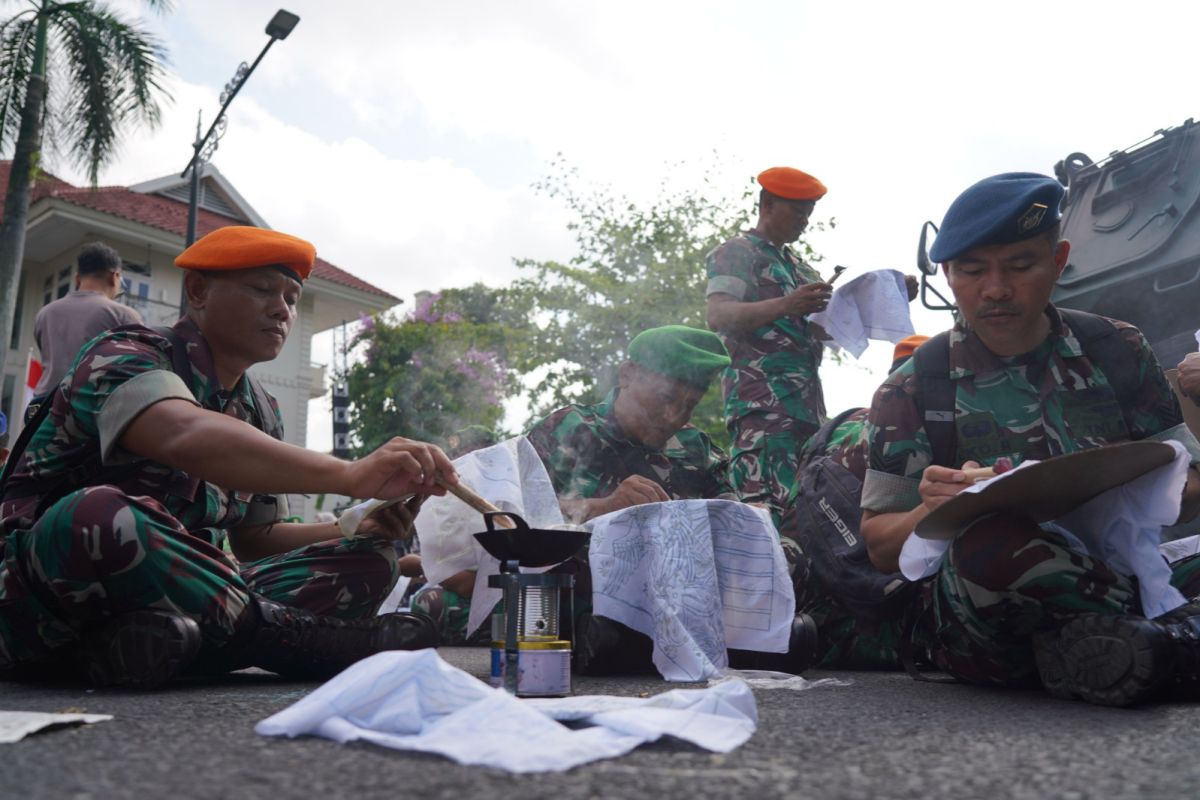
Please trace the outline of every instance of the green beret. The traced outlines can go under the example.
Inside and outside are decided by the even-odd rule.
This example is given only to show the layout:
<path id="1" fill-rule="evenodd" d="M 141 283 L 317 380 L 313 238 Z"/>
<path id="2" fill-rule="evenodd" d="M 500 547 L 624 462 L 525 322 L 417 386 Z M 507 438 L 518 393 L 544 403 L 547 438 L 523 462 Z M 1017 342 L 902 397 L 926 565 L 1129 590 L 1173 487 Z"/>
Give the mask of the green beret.
<path id="1" fill-rule="evenodd" d="M 644 331 L 636 336 L 629 345 L 629 360 L 645 368 L 668 377 L 674 378 L 701 389 L 706 389 L 717 372 L 730 365 L 731 361 L 725 348 L 719 337 L 713 332 L 680 325 L 669 325 Z"/>

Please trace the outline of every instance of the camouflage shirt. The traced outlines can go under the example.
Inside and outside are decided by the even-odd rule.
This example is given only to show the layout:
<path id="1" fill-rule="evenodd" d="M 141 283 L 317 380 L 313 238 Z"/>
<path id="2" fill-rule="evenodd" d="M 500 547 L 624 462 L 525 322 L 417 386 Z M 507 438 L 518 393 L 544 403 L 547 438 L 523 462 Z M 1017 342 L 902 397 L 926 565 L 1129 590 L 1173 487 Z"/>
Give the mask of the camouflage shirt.
<path id="1" fill-rule="evenodd" d="M 589 498 L 609 496 L 622 481 L 633 475 L 640 475 L 659 484 L 672 499 L 709 499 L 723 496 L 736 499 L 727 477 L 728 458 L 705 434 L 689 424 L 672 436 L 660 451 L 629 440 L 619 426 L 613 409 L 618 390 L 614 389 L 601 403 L 592 406 L 570 405 L 556 411 L 534 425 L 526 435 L 547 468 L 556 492 L 561 498 Z"/>
<path id="2" fill-rule="evenodd" d="M 754 412 L 777 413 L 817 426 L 824 420 L 825 410 L 818 370 L 824 345 L 814 336 L 807 318 L 787 316 L 749 332 L 720 333 L 733 362 L 721 375 L 727 423 Z M 707 294 L 726 293 L 741 302 L 756 302 L 785 296 L 805 284 L 822 281 L 821 276 L 786 247 L 777 247 L 754 233 L 747 231 L 715 248 L 706 257 L 708 281 Z"/>
<path id="3" fill-rule="evenodd" d="M 0 524 L 6 531 L 32 522 L 41 499 L 90 485 L 113 484 L 133 496 L 148 496 L 156 500 L 190 532 L 205 536 L 218 545 L 226 528 L 234 527 L 244 519 L 251 494 L 229 491 L 179 470 L 129 454 L 116 443 L 135 417 L 155 402 L 178 397 L 258 426 L 252 390 L 244 376 L 232 390 L 222 390 L 208 346 L 198 328 L 186 317 L 173 328 L 187 347 L 191 367 L 190 386 L 173 370 L 170 340 L 148 328 L 133 325 L 100 336 L 83 349 L 59 389 L 52 394 L 50 410 L 15 467 L 0 505 Z M 269 413 L 279 417 L 278 407 L 273 403 Z"/>
<path id="4" fill-rule="evenodd" d="M 1052 333 L 1030 353 L 1008 358 L 994 356 L 975 334 L 959 323 L 950 333 L 950 376 L 955 384 L 956 464 L 972 459 L 987 467 L 1002 457 L 1010 457 L 1015 465 L 1026 459 L 1041 459 L 1122 441 L 1177 439 L 1200 461 L 1200 445 L 1182 424 L 1178 403 L 1146 340 L 1136 328 L 1124 322 L 1113 321 L 1134 353 L 1139 387 L 1130 408 L 1122 409 L 1108 379 L 1084 354 L 1079 342 L 1053 306 L 1048 307 Z M 874 396 L 865 433 L 868 450 L 868 465 L 861 507 L 877 512 L 908 511 L 920 503 L 918 488 L 923 470 L 932 463 L 932 450 L 914 398 L 917 382 L 912 359 L 887 377 Z"/>

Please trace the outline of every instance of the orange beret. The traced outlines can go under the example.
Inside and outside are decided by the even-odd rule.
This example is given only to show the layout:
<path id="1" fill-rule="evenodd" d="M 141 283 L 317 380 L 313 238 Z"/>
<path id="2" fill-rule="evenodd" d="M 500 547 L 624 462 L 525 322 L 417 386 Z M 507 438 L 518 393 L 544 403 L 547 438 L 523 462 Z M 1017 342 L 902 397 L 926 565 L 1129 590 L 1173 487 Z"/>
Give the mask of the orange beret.
<path id="1" fill-rule="evenodd" d="M 895 345 L 894 353 L 893 357 L 894 361 L 910 357 L 915 350 L 922 344 L 930 338 L 927 336 L 918 334 L 909 336 L 903 339 Z"/>
<path id="2" fill-rule="evenodd" d="M 760 173 L 757 179 L 762 188 L 773 195 L 787 199 L 817 201 L 826 194 L 827 188 L 816 178 L 802 171 L 788 167 L 773 167 Z"/>
<path id="3" fill-rule="evenodd" d="M 226 226 L 218 229 L 199 239 L 175 259 L 176 266 L 185 269 L 222 271 L 248 269 L 265 266 L 281 267 L 302 282 L 308 278 L 315 260 L 315 247 L 307 241 L 281 232 L 250 226 Z"/>

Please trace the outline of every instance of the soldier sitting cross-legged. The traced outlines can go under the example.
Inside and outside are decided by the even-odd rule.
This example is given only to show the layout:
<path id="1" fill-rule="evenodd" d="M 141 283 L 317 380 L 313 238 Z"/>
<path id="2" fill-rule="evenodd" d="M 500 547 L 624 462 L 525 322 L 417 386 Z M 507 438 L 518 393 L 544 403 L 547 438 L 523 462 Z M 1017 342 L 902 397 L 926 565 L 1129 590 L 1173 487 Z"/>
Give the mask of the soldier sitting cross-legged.
<path id="1" fill-rule="evenodd" d="M 428 619 L 408 614 L 374 615 L 398 576 L 392 538 L 410 535 L 413 516 L 424 497 L 445 492 L 434 480 L 458 481 L 447 457 L 434 446 L 397 438 L 353 463 L 283 443 L 278 407 L 246 370 L 278 356 L 296 319 L 299 298 L 316 256 L 312 244 L 286 234 L 249 227 L 227 227 L 208 234 L 178 256 L 190 309 L 172 329 L 125 325 L 94 340 L 45 404 L 46 413 L 14 459 L 0 496 L 0 671 L 13 678 L 54 665 L 81 665 L 91 682 L 150 688 L 190 670 L 209 673 L 256 666 L 299 678 L 326 678 L 375 651 L 435 646 L 436 633 Z M 282 494 L 321 492 L 376 498 L 412 497 L 364 523 L 355 539 L 343 539 L 335 523 L 289 524 Z M 235 561 L 221 548 L 227 537 Z"/>
<path id="2" fill-rule="evenodd" d="M 861 532 L 873 564 L 884 572 L 896 572 L 902 547 L 919 522 L 969 485 L 963 469 L 1056 456 L 1130 440 L 1178 441 L 1190 455 L 1179 520 L 1192 519 L 1200 508 L 1200 445 L 1182 422 L 1179 405 L 1145 338 L 1127 323 L 1058 309 L 1048 300 L 1067 263 L 1071 245 L 1058 237 L 1062 185 L 1048 176 L 1010 172 L 982 180 L 964 191 L 948 209 L 930 257 L 941 264 L 962 317 L 950 332 L 921 345 L 910 362 L 891 374 L 874 396 L 866 424 L 867 470 L 863 487 Z M 1200 679 L 1200 556 L 1173 562 L 1171 584 L 1194 601 L 1150 620 L 1143 611 L 1136 583 L 1058 531 L 1044 528 L 1018 508 L 978 519 L 960 531 L 914 601 L 925 605 L 915 632 L 939 666 L 966 682 L 1006 686 L 1041 685 L 1055 694 L 1107 705 L 1128 705 L 1146 698 L 1175 679 Z M 930 405 L 926 366 L 938 352 L 941 380 L 950 386 L 947 408 Z"/>
<path id="3" fill-rule="evenodd" d="M 728 459 L 707 435 L 689 423 L 693 411 L 717 373 L 731 362 L 719 337 L 713 332 L 672 324 L 643 331 L 630 342 L 627 360 L 619 367 L 618 384 L 598 405 L 567 405 L 535 424 L 527 435 L 546 467 L 566 517 L 575 523 L 640 504 L 685 499 L 739 499 L 728 479 Z M 585 613 L 580 616 L 574 652 L 576 668 L 586 673 L 608 673 L 650 668 L 650 639 L 611 620 Z M 742 665 L 768 666 L 798 672 L 811 665 L 815 641 L 815 626 L 811 619 L 801 614 L 795 619 L 790 654 L 733 654 Z M 585 568 L 580 576 L 582 606 L 587 609 L 590 598 L 590 574 Z"/>

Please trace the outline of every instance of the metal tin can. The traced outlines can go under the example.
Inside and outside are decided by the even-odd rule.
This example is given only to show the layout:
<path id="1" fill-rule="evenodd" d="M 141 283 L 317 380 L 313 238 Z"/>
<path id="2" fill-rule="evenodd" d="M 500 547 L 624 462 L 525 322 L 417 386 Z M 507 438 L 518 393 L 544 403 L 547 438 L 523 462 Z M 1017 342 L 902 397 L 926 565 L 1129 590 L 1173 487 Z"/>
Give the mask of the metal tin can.
<path id="1" fill-rule="evenodd" d="M 571 693 L 570 659 L 571 653 L 571 645 L 569 641 L 558 640 L 554 641 L 519 642 L 517 695 L 528 697 L 549 697 L 566 696 Z"/>
<path id="2" fill-rule="evenodd" d="M 518 645 L 518 665 L 517 696 L 526 697 L 549 697 L 566 696 L 571 693 L 571 679 L 570 668 L 571 642 L 563 640 L 548 641 L 521 641 Z M 503 641 L 493 641 L 491 648 L 491 670 L 488 682 L 493 686 L 502 687 L 504 683 L 505 669 L 505 646 Z"/>

